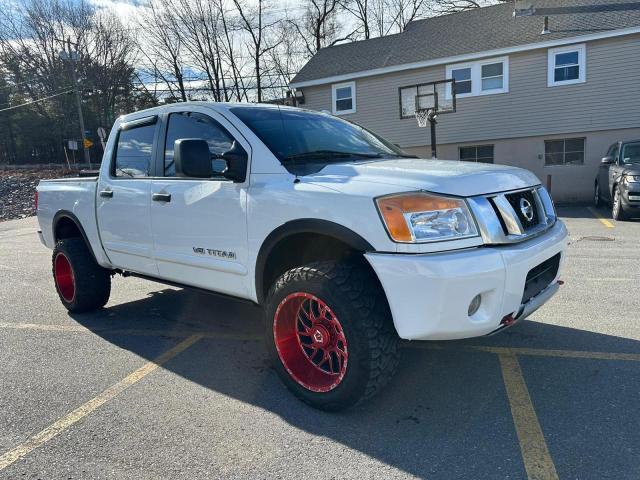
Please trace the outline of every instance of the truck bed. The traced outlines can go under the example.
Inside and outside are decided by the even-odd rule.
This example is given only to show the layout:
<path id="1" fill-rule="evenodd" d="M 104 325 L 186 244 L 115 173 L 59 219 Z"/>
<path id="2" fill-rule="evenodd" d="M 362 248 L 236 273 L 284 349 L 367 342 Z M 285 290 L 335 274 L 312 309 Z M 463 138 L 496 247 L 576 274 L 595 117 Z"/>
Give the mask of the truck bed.
<path id="1" fill-rule="evenodd" d="M 42 180 L 37 187 L 38 197 L 38 217 L 43 243 L 50 248 L 55 247 L 55 238 L 52 226 L 56 215 L 64 214 L 73 219 L 81 229 L 99 263 L 108 263 L 101 248 L 96 221 L 95 203 L 96 199 L 97 177 L 78 177 L 76 178 L 69 178 Z"/>

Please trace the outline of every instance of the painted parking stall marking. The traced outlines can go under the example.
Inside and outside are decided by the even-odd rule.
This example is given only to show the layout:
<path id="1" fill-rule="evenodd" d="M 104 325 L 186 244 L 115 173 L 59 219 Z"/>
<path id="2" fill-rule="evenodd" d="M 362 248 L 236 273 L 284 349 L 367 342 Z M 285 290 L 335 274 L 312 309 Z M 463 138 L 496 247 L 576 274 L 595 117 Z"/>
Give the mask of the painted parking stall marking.
<path id="1" fill-rule="evenodd" d="M 612 222 L 601 215 L 598 211 L 591 207 L 588 207 L 588 210 L 592 213 L 594 217 L 598 219 L 605 227 L 610 228 L 615 228 L 615 226 Z"/>
<path id="2" fill-rule="evenodd" d="M 103 405 L 116 397 L 128 388 L 138 382 L 168 361 L 200 340 L 203 336 L 198 333 L 189 337 L 159 356 L 153 361 L 147 363 L 101 393 L 32 437 L 20 445 L 0 456 L 0 471 L 6 468 L 46 443 Z"/>
<path id="3" fill-rule="evenodd" d="M 553 480 L 559 478 L 550 454 L 538 419 L 534 408 L 516 355 L 509 353 L 502 353 L 498 355 L 500 362 L 503 378 L 515 427 L 519 442 L 525 468 L 529 480 Z"/>

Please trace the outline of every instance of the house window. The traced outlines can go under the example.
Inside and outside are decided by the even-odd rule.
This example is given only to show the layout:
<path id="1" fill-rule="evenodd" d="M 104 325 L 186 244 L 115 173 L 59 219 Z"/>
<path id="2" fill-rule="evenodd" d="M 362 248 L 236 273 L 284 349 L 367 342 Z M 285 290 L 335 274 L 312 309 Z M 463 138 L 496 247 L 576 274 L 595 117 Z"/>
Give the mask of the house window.
<path id="1" fill-rule="evenodd" d="M 504 72 L 504 67 L 503 63 L 493 63 L 491 64 L 486 64 L 481 66 L 481 90 L 484 92 L 495 90 L 503 90 Z"/>
<path id="2" fill-rule="evenodd" d="M 509 68 L 508 57 L 501 57 L 492 59 L 469 63 L 454 65 L 450 65 L 446 67 L 446 78 L 455 78 L 456 92 L 457 97 L 475 96 L 508 92 L 508 72 Z M 449 89 L 446 96 L 450 98 L 451 94 Z"/>
<path id="3" fill-rule="evenodd" d="M 584 83 L 586 80 L 586 48 L 584 44 L 565 47 L 549 49 L 548 54 L 548 86 L 555 86 L 579 83 Z"/>
<path id="4" fill-rule="evenodd" d="M 337 115 L 344 114 L 355 113 L 356 109 L 356 105 L 355 82 L 348 82 L 346 83 L 336 84 L 332 85 L 332 98 L 333 114 Z"/>
<path id="5" fill-rule="evenodd" d="M 584 164 L 585 145 L 585 138 L 572 138 L 570 139 L 565 139 L 549 140 L 545 141 L 545 165 L 580 165 Z"/>
<path id="6" fill-rule="evenodd" d="M 456 95 L 468 94 L 472 94 L 472 80 L 471 76 L 472 72 L 472 68 L 468 68 L 454 69 L 451 72 L 451 78 L 455 79 L 456 85 Z"/>
<path id="7" fill-rule="evenodd" d="M 459 147 L 459 158 L 461 161 L 465 161 L 485 163 L 494 163 L 494 145 L 480 145 L 478 146 L 471 146 Z"/>

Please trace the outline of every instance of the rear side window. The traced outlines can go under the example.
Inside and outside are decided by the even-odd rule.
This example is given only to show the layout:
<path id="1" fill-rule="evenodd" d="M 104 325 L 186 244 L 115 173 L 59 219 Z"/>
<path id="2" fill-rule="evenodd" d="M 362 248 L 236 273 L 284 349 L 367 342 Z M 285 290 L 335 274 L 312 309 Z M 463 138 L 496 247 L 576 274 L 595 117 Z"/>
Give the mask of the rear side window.
<path id="1" fill-rule="evenodd" d="M 117 177 L 149 177 L 151 169 L 153 140 L 156 128 L 156 124 L 150 124 L 119 131 L 114 170 L 113 174 Z"/>
<path id="2" fill-rule="evenodd" d="M 233 137 L 216 121 L 207 115 L 195 112 L 170 113 L 166 137 L 164 161 L 164 176 L 169 177 L 175 176 L 174 153 L 174 149 L 175 141 L 179 139 L 203 139 L 208 143 L 210 151 L 212 155 L 212 167 L 214 172 L 222 172 L 226 165 L 224 161 L 218 157 L 232 148 L 234 141 Z"/>

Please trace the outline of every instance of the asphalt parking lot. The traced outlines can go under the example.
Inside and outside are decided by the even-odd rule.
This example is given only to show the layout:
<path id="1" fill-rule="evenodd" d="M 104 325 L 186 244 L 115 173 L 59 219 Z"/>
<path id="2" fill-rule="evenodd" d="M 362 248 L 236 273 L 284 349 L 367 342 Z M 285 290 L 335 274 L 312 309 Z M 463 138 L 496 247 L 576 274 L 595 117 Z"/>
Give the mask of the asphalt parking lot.
<path id="1" fill-rule="evenodd" d="M 575 206 L 559 210 L 570 231 L 571 242 L 562 276 L 566 283 L 559 294 L 527 321 L 497 336 L 458 342 L 405 344 L 399 373 L 383 393 L 364 406 L 337 414 L 320 413 L 298 402 L 286 390 L 269 367 L 260 338 L 260 311 L 252 305 L 130 278 L 115 278 L 111 301 L 98 313 L 69 316 L 56 297 L 50 270 L 50 252 L 38 243 L 35 218 L 0 223 L 0 478 L 84 479 L 89 478 L 147 479 L 184 478 L 333 478 L 526 479 L 640 479 L 640 222 L 614 222 L 606 213 Z"/>

